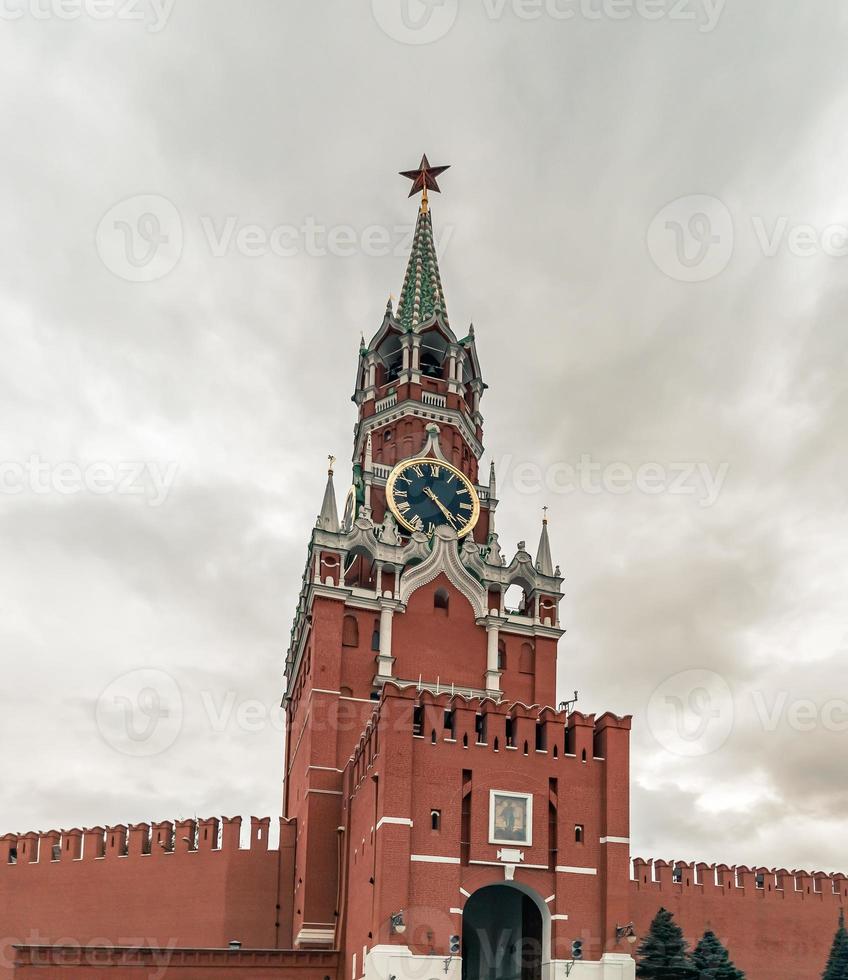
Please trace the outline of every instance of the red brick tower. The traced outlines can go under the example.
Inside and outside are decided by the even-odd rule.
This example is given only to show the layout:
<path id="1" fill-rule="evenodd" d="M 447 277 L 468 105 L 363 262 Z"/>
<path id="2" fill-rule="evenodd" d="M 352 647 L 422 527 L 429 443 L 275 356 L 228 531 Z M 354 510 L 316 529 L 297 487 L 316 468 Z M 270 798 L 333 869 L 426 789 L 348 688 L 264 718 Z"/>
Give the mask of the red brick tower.
<path id="1" fill-rule="evenodd" d="M 483 382 L 472 327 L 459 339 L 450 325 L 437 262 L 426 190 L 439 190 L 425 157 L 419 170 L 406 174 L 423 193 L 411 253 L 396 313 L 390 303 L 376 335 L 361 346 L 353 399 L 358 409 L 353 452 L 353 480 L 340 521 L 331 469 L 312 539 L 288 654 L 285 813 L 296 841 L 292 934 L 298 948 L 340 948 L 343 978 L 431 977 L 543 980 L 569 965 L 572 977 L 632 978 L 630 947 L 617 941 L 616 927 L 629 922 L 629 719 L 556 710 L 556 663 L 562 578 L 552 562 L 546 521 L 534 560 L 521 541 L 512 560 L 504 559 L 495 529 L 496 493 L 493 467 L 486 487 L 480 481 Z M 518 609 L 506 609 L 503 596 L 512 585 L 523 592 Z"/>

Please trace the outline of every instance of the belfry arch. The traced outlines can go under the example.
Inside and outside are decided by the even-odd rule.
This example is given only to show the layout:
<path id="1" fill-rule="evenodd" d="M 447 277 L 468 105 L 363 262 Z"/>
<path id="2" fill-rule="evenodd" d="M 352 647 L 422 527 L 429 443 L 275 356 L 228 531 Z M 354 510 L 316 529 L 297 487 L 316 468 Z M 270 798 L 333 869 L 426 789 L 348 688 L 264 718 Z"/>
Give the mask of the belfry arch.
<path id="1" fill-rule="evenodd" d="M 462 965 L 462 980 L 541 980 L 548 972 L 546 968 L 550 961 L 551 919 L 548 906 L 533 889 L 514 881 L 486 885 L 475 891 L 467 901 L 463 910 Z"/>

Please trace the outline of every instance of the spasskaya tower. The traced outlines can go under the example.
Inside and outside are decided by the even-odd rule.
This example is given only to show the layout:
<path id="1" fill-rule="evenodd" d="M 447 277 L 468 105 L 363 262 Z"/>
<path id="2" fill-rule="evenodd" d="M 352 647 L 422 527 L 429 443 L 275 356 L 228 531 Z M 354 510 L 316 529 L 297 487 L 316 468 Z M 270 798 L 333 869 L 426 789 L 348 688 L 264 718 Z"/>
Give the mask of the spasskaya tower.
<path id="1" fill-rule="evenodd" d="M 484 384 L 473 326 L 458 333 L 451 326 L 437 259 L 428 197 L 445 167 L 431 167 L 425 155 L 418 169 L 404 173 L 422 195 L 411 251 L 396 309 L 389 302 L 378 330 L 360 346 L 353 399 L 357 409 L 350 483 L 340 517 L 331 465 L 318 520 L 312 534 L 286 662 L 286 762 L 284 808 L 293 854 L 292 940 L 298 949 L 341 949 L 343 978 L 413 976 L 438 964 L 438 973 L 474 980 L 504 975 L 540 980 L 557 960 L 595 961 L 594 977 L 632 977 L 632 958 L 613 949 L 616 922 L 626 921 L 628 886 L 628 719 L 556 710 L 556 663 L 562 578 L 552 561 L 546 520 L 534 557 L 521 541 L 510 560 L 504 555 L 496 528 L 497 491 L 493 463 L 482 483 Z M 506 927 L 533 953 L 519 963 L 515 942 L 493 954 L 485 937 Z M 505 593 L 516 585 L 522 596 L 517 608 L 506 608 Z"/>

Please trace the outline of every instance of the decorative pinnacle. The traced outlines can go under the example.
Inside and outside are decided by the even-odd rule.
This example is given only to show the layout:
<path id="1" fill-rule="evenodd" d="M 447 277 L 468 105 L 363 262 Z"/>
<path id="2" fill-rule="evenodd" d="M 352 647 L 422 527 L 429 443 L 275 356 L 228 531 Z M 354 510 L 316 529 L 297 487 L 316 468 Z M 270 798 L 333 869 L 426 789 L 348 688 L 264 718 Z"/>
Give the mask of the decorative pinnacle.
<path id="1" fill-rule="evenodd" d="M 327 458 L 329 462 L 328 475 L 332 476 L 334 473 L 334 467 L 336 460 L 335 456 L 330 454 Z"/>
<path id="2" fill-rule="evenodd" d="M 413 182 L 412 187 L 408 196 L 410 197 L 417 193 L 422 192 L 420 211 L 425 214 L 428 210 L 428 189 L 440 193 L 436 178 L 446 171 L 450 165 L 431 167 L 425 153 L 418 169 L 399 173 Z"/>
<path id="3" fill-rule="evenodd" d="M 549 508 L 546 504 L 542 509 L 543 511 L 543 525 L 547 525 L 548 523 L 547 515 Z"/>

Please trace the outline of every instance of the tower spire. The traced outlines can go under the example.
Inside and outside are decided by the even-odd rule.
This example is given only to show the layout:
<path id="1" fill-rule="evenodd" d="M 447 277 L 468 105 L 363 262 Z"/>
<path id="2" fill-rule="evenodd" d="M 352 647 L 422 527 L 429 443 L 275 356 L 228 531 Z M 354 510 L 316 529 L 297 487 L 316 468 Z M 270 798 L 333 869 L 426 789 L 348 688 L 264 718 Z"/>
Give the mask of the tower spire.
<path id="1" fill-rule="evenodd" d="M 551 577 L 554 573 L 549 540 L 547 514 L 548 508 L 546 505 L 543 509 L 543 514 L 542 529 L 536 557 L 536 568 L 542 574 Z"/>
<path id="2" fill-rule="evenodd" d="M 335 456 L 329 455 L 328 477 L 318 521 L 318 527 L 324 530 L 338 533 L 340 529 L 337 504 L 333 480 Z"/>
<path id="3" fill-rule="evenodd" d="M 419 324 L 440 313 L 445 324 L 449 326 L 433 237 L 432 222 L 427 196 L 428 190 L 440 192 L 436 178 L 446 170 L 449 166 L 431 167 L 424 154 L 418 169 L 400 173 L 413 182 L 409 197 L 421 191 L 422 199 L 416 223 L 411 252 L 397 307 L 397 317 L 406 331 L 411 331 Z"/>

